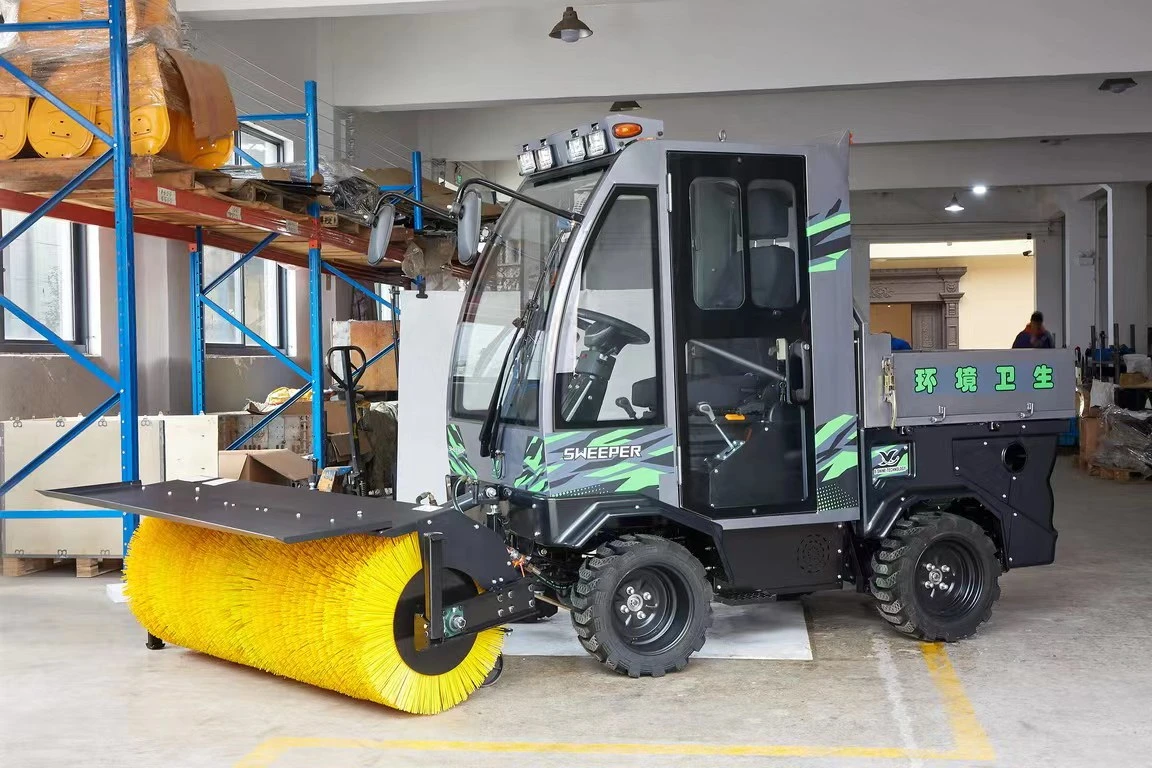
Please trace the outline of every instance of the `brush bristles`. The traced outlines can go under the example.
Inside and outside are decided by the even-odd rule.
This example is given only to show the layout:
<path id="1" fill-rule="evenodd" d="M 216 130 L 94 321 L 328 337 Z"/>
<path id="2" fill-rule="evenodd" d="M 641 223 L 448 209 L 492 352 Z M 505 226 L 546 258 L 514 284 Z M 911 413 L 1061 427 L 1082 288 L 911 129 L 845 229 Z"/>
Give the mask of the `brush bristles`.
<path id="1" fill-rule="evenodd" d="M 422 568 L 417 534 L 394 538 L 348 536 L 290 545 L 146 517 L 133 537 L 124 576 L 130 607 L 141 625 L 165 642 L 412 713 L 435 714 L 464 701 L 493 669 L 504 641 L 498 628 L 479 633 L 468 656 L 452 671 L 432 677 L 410 669 L 398 653 L 393 631 L 394 614 L 403 588 Z"/>

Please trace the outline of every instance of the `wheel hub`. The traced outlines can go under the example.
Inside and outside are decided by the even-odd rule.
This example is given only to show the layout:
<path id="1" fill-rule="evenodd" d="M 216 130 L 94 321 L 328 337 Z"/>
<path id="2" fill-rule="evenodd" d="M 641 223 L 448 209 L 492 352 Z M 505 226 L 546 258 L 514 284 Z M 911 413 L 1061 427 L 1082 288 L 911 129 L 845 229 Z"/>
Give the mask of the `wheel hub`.
<path id="1" fill-rule="evenodd" d="M 633 622 L 637 620 L 642 622 L 654 616 L 660 606 L 652 593 L 647 591 L 640 591 L 636 585 L 629 584 L 624 587 L 622 594 L 622 600 L 618 603 L 617 608 L 623 619 L 626 626 L 632 626 Z"/>
<path id="2" fill-rule="evenodd" d="M 927 574 L 927 579 L 924 583 L 924 588 L 930 591 L 930 597 L 935 597 L 938 590 L 945 594 L 952 589 L 952 583 L 947 580 L 948 575 L 952 569 L 947 565 L 938 565 L 932 562 L 928 562 L 923 564 Z"/>
<path id="3" fill-rule="evenodd" d="M 970 546 L 959 538 L 942 538 L 930 544 L 921 556 L 916 571 L 916 588 L 923 609 L 937 619 L 951 620 L 966 614 L 980 602 L 983 591 L 982 564 Z"/>

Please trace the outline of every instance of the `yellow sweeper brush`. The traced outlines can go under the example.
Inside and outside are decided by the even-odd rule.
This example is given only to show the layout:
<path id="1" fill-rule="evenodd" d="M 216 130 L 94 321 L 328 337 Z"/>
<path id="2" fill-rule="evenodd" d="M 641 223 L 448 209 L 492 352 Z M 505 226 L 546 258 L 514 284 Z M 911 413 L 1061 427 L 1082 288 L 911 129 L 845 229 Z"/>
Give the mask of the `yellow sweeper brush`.
<path id="1" fill-rule="evenodd" d="M 417 534 L 394 538 L 354 535 L 296 544 L 287 544 L 155 519 L 145 519 L 133 539 L 126 569 L 128 604 L 143 627 L 162 640 L 200 652 L 411 713 L 434 715 L 463 701 L 482 684 L 497 663 L 503 640 L 502 629 L 491 629 L 457 641 L 457 645 L 435 659 L 419 658 L 411 644 L 414 618 L 423 606 L 422 595 L 406 589 L 415 580 L 422 590 L 421 557 Z"/>
<path id="2" fill-rule="evenodd" d="M 434 714 L 459 704 L 502 670 L 503 623 L 535 614 L 532 586 L 511 563 L 513 559 L 500 536 L 458 511 L 378 499 L 327 494 L 241 481 L 171 482 L 158 485 L 118 484 L 44 492 L 50 496 L 149 515 L 133 536 L 126 561 L 126 589 L 131 609 L 148 634 L 151 649 L 169 643 L 411 713 Z"/>

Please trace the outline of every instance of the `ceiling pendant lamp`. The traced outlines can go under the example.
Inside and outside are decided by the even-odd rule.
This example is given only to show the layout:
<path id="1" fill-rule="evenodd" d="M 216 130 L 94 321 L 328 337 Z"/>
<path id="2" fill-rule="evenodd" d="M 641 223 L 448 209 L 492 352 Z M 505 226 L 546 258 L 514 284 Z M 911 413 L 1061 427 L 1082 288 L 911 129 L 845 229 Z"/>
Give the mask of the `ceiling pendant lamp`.
<path id="1" fill-rule="evenodd" d="M 954 194 L 951 199 L 948 205 L 945 206 L 944 210 L 954 213 L 962 212 L 966 209 L 962 206 L 956 194 Z"/>
<path id="2" fill-rule="evenodd" d="M 569 6 L 564 11 L 561 19 L 553 28 L 549 34 L 549 37 L 568 43 L 573 43 L 593 35 L 592 30 L 578 18 L 577 14 L 573 7 Z"/>

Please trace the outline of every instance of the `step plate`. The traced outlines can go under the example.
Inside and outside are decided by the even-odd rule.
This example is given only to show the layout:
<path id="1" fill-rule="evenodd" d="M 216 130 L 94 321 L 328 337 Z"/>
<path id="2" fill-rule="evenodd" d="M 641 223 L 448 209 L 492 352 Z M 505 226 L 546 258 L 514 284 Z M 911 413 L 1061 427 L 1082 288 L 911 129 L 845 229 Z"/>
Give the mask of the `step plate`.
<path id="1" fill-rule="evenodd" d="M 196 526 L 293 543 L 358 533 L 383 533 L 389 536 L 398 536 L 418 529 L 448 510 L 439 507 L 417 506 L 388 499 L 326 493 L 282 486 L 222 479 L 199 481 L 171 481 L 157 484 L 119 483 L 40 491 L 43 495 L 68 501 L 135 514 L 157 517 Z"/>

